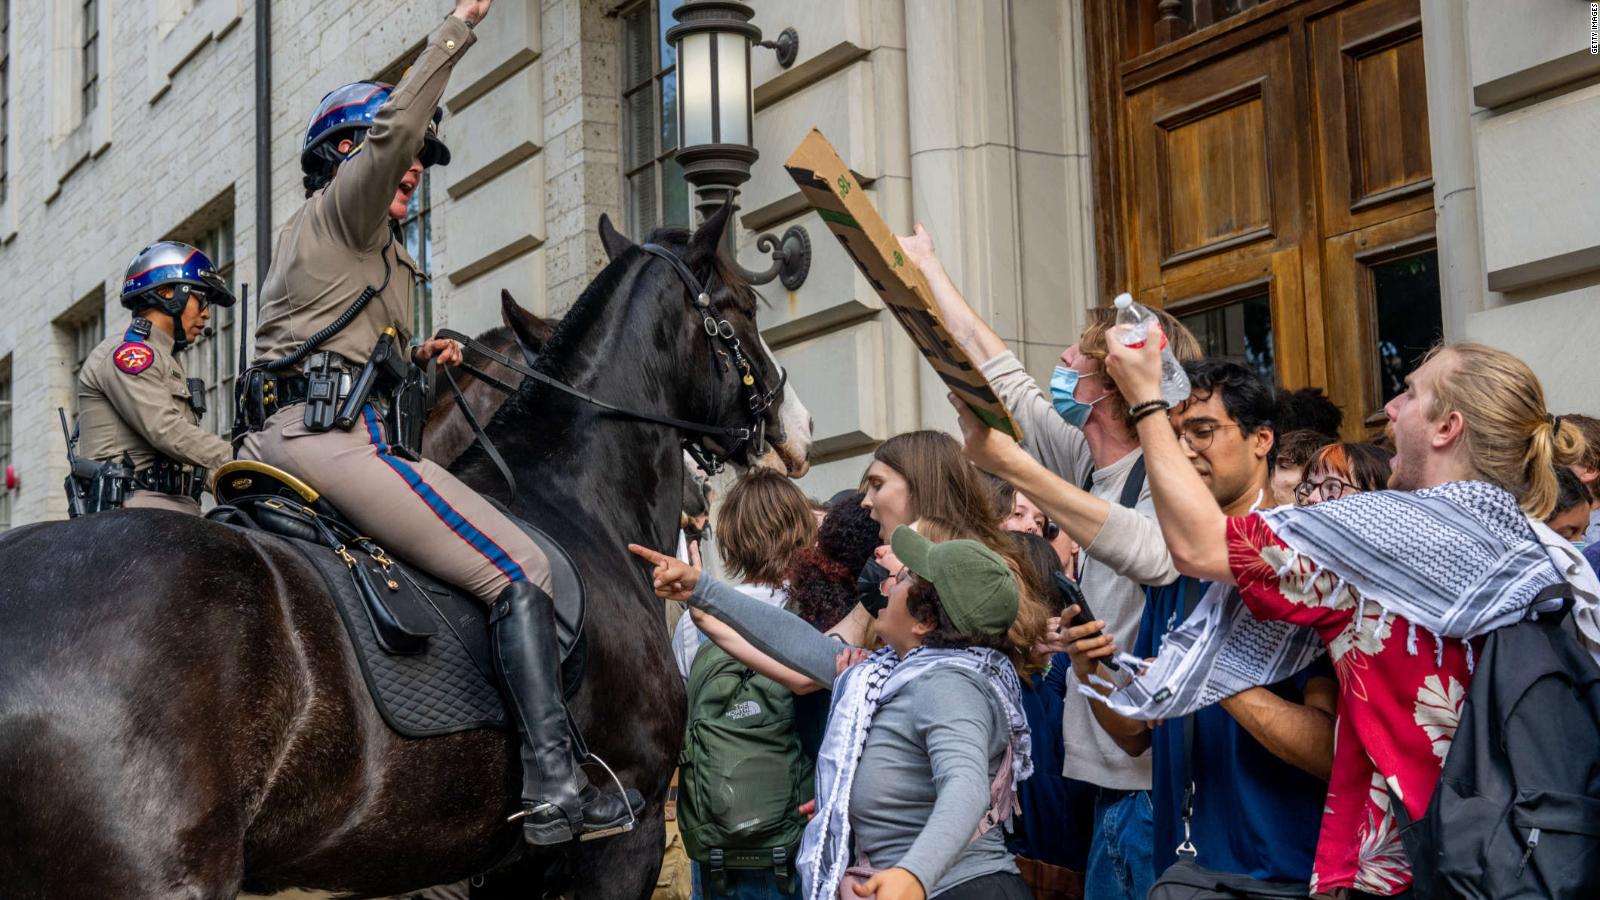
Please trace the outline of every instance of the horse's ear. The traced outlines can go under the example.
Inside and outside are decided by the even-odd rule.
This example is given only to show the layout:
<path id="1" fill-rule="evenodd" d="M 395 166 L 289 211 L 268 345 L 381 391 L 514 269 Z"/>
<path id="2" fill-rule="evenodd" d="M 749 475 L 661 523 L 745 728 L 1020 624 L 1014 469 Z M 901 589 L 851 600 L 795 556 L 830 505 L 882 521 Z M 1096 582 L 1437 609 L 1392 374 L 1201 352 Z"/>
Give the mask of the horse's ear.
<path id="1" fill-rule="evenodd" d="M 521 345 L 529 352 L 537 354 L 552 331 L 552 326 L 543 319 L 520 306 L 508 290 L 502 290 L 501 295 L 503 320 Z"/>
<path id="2" fill-rule="evenodd" d="M 698 261 L 708 258 L 723 246 L 724 232 L 732 226 L 734 205 L 730 199 L 696 229 L 690 243 L 688 259 Z"/>
<path id="3" fill-rule="evenodd" d="M 599 234 L 601 241 L 609 260 L 614 260 L 635 245 L 615 228 L 607 213 L 602 213 L 599 220 Z"/>

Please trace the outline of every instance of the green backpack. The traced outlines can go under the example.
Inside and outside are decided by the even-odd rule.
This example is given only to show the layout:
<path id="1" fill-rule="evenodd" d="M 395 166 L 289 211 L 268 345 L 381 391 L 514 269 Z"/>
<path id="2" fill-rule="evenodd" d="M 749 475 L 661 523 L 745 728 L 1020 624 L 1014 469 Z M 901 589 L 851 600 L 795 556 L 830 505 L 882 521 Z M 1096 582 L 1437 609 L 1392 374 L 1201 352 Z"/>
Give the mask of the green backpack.
<path id="1" fill-rule="evenodd" d="M 691 667 L 688 685 L 689 713 L 680 765 L 677 820 L 689 856 L 703 865 L 710 888 L 722 892 L 726 869 L 772 869 L 781 890 L 790 890 L 794 859 L 807 822 L 796 808 L 814 797 L 813 763 L 802 751 L 794 723 L 794 697 L 787 688 L 747 668 L 708 640 L 699 648 Z"/>

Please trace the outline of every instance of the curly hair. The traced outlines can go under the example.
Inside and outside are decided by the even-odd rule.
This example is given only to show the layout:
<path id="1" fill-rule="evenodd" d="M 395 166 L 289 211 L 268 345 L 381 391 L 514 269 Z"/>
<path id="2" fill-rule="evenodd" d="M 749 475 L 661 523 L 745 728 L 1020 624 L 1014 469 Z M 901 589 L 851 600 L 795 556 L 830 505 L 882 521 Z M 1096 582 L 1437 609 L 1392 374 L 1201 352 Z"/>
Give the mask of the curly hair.
<path id="1" fill-rule="evenodd" d="M 800 550 L 793 561 L 786 579 L 789 585 L 789 603 L 793 611 L 819 630 L 827 630 L 839 622 L 857 602 L 855 587 L 856 575 L 871 558 L 880 541 L 878 525 L 860 505 L 863 494 L 856 492 L 832 504 L 818 529 L 816 543 Z"/>

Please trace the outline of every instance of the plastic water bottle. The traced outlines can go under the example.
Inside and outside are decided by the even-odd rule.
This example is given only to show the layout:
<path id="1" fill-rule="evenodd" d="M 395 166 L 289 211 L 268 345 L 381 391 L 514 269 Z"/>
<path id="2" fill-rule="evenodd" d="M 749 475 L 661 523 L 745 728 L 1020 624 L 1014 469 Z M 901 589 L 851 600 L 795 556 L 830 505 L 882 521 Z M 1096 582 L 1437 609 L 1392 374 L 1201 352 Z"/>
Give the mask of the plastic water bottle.
<path id="1" fill-rule="evenodd" d="M 1130 294 L 1125 292 L 1115 297 L 1114 304 L 1117 310 L 1116 321 L 1118 326 L 1128 326 L 1119 336 L 1125 346 L 1137 348 L 1143 346 L 1152 325 L 1157 323 L 1157 318 L 1150 310 L 1135 302 Z M 1187 400 L 1191 392 L 1190 382 L 1181 364 L 1176 358 L 1163 333 L 1161 351 L 1162 369 L 1160 387 L 1161 399 L 1173 407 Z M 1128 398 L 1130 402 L 1138 402 L 1139 398 Z"/>

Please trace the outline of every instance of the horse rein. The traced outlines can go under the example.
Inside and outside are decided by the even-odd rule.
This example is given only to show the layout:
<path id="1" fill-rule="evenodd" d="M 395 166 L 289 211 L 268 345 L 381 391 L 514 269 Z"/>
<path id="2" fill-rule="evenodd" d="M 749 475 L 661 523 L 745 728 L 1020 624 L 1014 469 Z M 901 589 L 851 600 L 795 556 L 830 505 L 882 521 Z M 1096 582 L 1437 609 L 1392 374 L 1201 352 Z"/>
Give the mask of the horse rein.
<path id="1" fill-rule="evenodd" d="M 707 475 L 715 475 L 749 441 L 764 442 L 765 416 L 786 385 L 787 374 L 784 370 L 775 388 L 767 390 L 759 373 L 744 352 L 730 322 L 717 314 L 705 289 L 679 257 L 658 244 L 643 244 L 640 249 L 669 262 L 689 292 L 695 311 L 701 315 L 705 334 L 722 347 L 713 357 L 719 372 L 728 370 L 718 357 L 727 357 L 740 375 L 752 424 L 735 428 L 692 422 L 665 415 L 628 409 L 598 399 L 534 368 L 535 356 L 519 340 L 526 361 L 518 361 L 462 333 L 442 328 L 436 336 L 461 343 L 463 348 L 610 414 L 668 426 L 704 437 L 730 438 L 727 448 L 715 453 L 701 446 L 695 438 L 683 438 L 684 448 Z M 457 404 L 474 434 L 515 495 L 515 482 L 510 470 L 466 402 L 465 397 L 448 368 L 444 372 Z M 517 388 L 464 361 L 461 367 L 488 385 L 509 395 L 515 393 Z"/>

